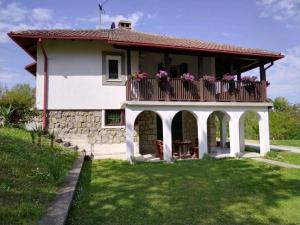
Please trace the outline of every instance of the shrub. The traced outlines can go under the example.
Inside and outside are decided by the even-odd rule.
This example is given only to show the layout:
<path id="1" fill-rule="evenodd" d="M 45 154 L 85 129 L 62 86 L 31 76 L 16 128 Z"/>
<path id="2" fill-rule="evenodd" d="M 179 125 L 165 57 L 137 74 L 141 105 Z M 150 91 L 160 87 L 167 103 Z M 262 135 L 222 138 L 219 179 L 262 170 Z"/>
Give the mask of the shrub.
<path id="1" fill-rule="evenodd" d="M 9 90 L 1 88 L 0 102 L 2 121 L 4 116 L 7 119 L 4 125 L 7 126 L 12 126 L 16 127 L 19 126 L 23 126 L 26 122 L 30 121 L 33 117 L 37 115 L 36 111 L 33 109 L 35 101 L 34 94 L 36 91 L 27 84 L 18 84 Z"/>

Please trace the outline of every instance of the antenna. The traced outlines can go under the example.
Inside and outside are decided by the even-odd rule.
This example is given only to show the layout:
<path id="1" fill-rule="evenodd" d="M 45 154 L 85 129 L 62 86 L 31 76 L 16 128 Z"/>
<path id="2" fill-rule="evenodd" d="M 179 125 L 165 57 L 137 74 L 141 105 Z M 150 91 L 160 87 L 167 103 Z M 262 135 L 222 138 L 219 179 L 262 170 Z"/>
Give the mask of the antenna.
<path id="1" fill-rule="evenodd" d="M 102 14 L 105 14 L 105 11 L 103 7 L 105 3 L 106 4 L 109 0 L 103 0 L 105 1 L 101 4 L 98 4 L 99 10 L 99 29 L 101 29 L 101 25 L 102 21 L 101 20 Z"/>

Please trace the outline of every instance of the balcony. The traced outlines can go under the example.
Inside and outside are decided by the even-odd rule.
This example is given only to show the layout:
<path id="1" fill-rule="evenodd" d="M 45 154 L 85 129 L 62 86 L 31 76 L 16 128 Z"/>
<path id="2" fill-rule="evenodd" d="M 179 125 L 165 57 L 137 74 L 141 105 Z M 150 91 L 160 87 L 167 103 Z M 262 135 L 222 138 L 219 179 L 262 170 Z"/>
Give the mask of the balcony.
<path id="1" fill-rule="evenodd" d="M 264 102 L 267 100 L 266 91 L 266 81 L 259 81 L 248 84 L 241 81 L 234 81 L 230 82 L 222 81 L 218 81 L 214 83 L 210 83 L 201 78 L 191 82 L 186 82 L 179 78 L 169 78 L 168 80 L 160 81 L 154 78 L 149 78 L 137 81 L 128 76 L 126 87 L 126 95 L 127 101 L 186 101 L 219 102 Z"/>

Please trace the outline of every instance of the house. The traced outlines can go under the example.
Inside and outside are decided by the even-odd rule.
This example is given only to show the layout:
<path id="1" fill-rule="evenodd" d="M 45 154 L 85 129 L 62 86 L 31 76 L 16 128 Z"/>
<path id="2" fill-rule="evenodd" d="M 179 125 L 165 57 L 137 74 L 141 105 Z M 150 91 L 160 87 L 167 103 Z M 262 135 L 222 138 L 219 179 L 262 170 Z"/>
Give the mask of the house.
<path id="1" fill-rule="evenodd" d="M 259 118 L 260 155 L 265 155 L 269 150 L 269 133 L 268 110 L 272 105 L 267 99 L 267 89 L 266 70 L 277 60 L 284 57 L 281 53 L 257 49 L 252 49 L 188 39 L 171 37 L 134 31 L 129 21 L 120 21 L 116 29 L 83 30 L 30 30 L 11 32 L 8 35 L 33 58 L 33 63 L 25 67 L 36 78 L 36 108 L 41 111 L 41 120 L 44 128 L 54 132 L 64 138 L 69 138 L 76 142 L 93 144 L 95 153 L 102 155 L 126 154 L 128 159 L 135 155 L 153 153 L 157 150 L 154 140 L 162 140 L 163 160 L 171 161 L 175 144 L 179 142 L 181 147 L 194 146 L 200 158 L 209 153 L 215 153 L 218 148 L 230 148 L 230 156 L 238 156 L 244 149 L 244 117 L 247 112 L 255 112 Z M 240 75 L 254 68 L 260 68 L 260 80 Z M 220 142 L 216 138 L 216 127 L 220 128 Z M 216 126 L 216 118 L 220 126 Z M 236 75 L 234 81 L 232 75 Z"/>

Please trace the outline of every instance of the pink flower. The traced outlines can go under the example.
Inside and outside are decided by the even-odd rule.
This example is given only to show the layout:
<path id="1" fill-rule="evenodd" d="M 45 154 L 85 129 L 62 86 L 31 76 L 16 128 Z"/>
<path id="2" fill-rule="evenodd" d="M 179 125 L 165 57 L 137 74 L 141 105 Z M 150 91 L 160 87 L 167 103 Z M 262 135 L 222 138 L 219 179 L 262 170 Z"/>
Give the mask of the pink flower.
<path id="1" fill-rule="evenodd" d="M 213 75 L 206 75 L 202 77 L 204 78 L 203 79 L 208 82 L 210 83 L 214 83 L 216 81 L 216 77 Z"/>
<path id="2" fill-rule="evenodd" d="M 191 82 L 194 81 L 195 78 L 194 75 L 193 75 L 190 73 L 185 73 L 181 76 L 181 80 L 182 78 L 183 80 Z"/>
<path id="3" fill-rule="evenodd" d="M 224 81 L 231 81 L 235 80 L 235 77 L 236 75 L 225 74 L 222 79 Z"/>
<path id="4" fill-rule="evenodd" d="M 166 71 L 162 70 L 161 70 L 156 74 L 156 78 L 159 79 L 165 78 L 168 77 L 168 73 Z"/>

